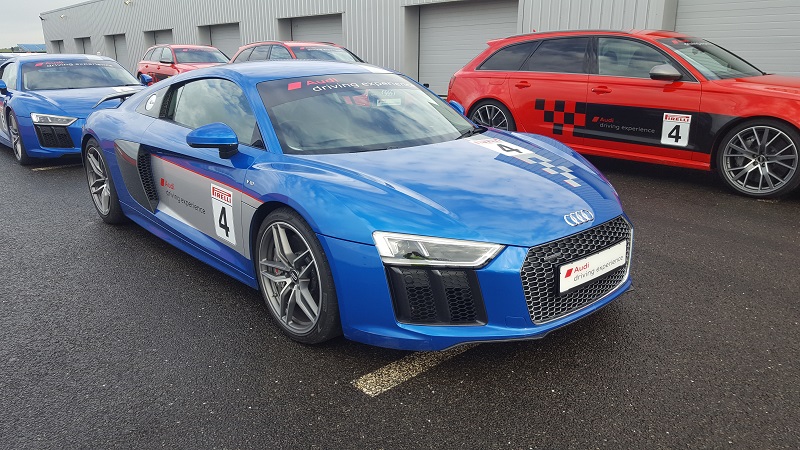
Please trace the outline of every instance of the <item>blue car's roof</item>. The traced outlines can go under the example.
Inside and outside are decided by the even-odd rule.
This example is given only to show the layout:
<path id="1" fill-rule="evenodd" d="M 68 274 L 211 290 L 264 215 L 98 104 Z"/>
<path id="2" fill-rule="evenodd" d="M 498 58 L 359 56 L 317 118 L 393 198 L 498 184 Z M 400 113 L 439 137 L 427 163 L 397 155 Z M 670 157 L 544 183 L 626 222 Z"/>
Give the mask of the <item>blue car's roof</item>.
<path id="1" fill-rule="evenodd" d="M 337 74 L 382 73 L 394 73 L 390 71 L 366 64 L 326 61 L 304 60 L 286 60 L 284 61 L 273 61 L 251 62 L 232 64 L 225 64 L 189 72 L 189 74 L 208 76 L 227 76 L 254 83 L 279 79 L 322 75 Z"/>
<path id="2" fill-rule="evenodd" d="M 103 56 L 80 54 L 35 54 L 31 55 L 24 55 L 13 57 L 14 60 L 22 62 L 35 62 L 58 61 L 69 61 L 92 60 L 97 60 L 114 61 L 114 59 Z"/>

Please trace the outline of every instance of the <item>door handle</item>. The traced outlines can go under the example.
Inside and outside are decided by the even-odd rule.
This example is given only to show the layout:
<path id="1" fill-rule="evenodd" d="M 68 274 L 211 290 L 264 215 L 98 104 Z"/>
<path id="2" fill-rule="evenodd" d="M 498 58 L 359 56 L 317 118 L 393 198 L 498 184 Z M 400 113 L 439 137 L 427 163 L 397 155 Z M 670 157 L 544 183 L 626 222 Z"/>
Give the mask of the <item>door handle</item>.
<path id="1" fill-rule="evenodd" d="M 611 93 L 613 89 L 611 89 L 606 86 L 597 86 L 593 88 L 592 87 L 591 91 L 597 94 L 602 94 Z"/>
<path id="2" fill-rule="evenodd" d="M 526 88 L 531 87 L 531 84 L 529 82 L 525 81 L 520 81 L 515 84 L 515 86 L 518 88 Z"/>

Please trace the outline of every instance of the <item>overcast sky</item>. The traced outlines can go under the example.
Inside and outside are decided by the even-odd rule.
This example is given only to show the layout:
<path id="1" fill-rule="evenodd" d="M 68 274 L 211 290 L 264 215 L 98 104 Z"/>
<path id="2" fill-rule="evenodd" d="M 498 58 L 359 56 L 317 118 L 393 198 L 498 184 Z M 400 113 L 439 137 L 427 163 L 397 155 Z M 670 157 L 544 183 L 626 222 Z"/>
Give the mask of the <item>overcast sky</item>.
<path id="1" fill-rule="evenodd" d="M 0 48 L 7 48 L 21 43 L 26 44 L 36 43 L 41 44 L 45 43 L 39 13 L 84 2 L 86 0 L 3 0 L 2 24 L 0 28 Z"/>

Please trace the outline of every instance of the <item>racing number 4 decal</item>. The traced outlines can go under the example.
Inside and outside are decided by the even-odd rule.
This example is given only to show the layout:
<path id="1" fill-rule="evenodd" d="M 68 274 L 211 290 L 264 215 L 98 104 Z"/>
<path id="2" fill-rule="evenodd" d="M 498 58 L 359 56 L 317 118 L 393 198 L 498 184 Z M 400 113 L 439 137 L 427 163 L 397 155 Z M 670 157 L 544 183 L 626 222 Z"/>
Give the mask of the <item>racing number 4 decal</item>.
<path id="1" fill-rule="evenodd" d="M 221 238 L 235 245 L 236 243 L 235 235 L 234 218 L 232 200 L 232 192 L 211 183 L 212 208 L 216 234 Z"/>
<path id="2" fill-rule="evenodd" d="M 685 147 L 688 145 L 691 120 L 691 115 L 680 114 L 664 113 L 663 120 L 661 140 L 661 144 L 675 146 Z"/>

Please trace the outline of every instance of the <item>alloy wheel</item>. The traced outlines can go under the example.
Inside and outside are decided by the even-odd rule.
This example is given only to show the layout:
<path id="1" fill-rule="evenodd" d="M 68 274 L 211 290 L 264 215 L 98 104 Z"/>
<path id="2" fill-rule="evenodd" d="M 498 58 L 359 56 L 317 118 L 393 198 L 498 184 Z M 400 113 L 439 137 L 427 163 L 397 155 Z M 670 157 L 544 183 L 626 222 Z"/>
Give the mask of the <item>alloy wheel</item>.
<path id="1" fill-rule="evenodd" d="M 497 106 L 493 104 L 486 104 L 476 109 L 471 116 L 471 120 L 482 126 L 501 129 L 508 130 L 508 119 L 503 111 Z"/>
<path id="2" fill-rule="evenodd" d="M 22 143 L 19 130 L 18 124 L 15 117 L 11 114 L 9 117 L 9 131 L 11 139 L 12 147 L 15 156 L 17 160 L 21 160 L 23 157 L 23 152 Z"/>
<path id="3" fill-rule="evenodd" d="M 99 213 L 104 216 L 110 214 L 110 189 L 108 183 L 108 178 L 106 168 L 98 148 L 93 146 L 87 148 L 86 157 L 86 172 L 91 195 Z"/>
<path id="4" fill-rule="evenodd" d="M 724 149 L 721 162 L 723 174 L 731 185 L 745 193 L 767 195 L 780 189 L 792 180 L 798 168 L 798 150 L 795 142 L 785 133 L 777 128 L 762 125 L 758 125 L 743 129 L 731 138 Z"/>
<path id="5" fill-rule="evenodd" d="M 279 221 L 271 224 L 262 236 L 259 245 L 259 270 L 267 304 L 287 329 L 293 333 L 303 334 L 312 330 L 319 319 L 322 294 L 318 264 L 308 243 L 298 230 L 288 223 Z"/>

